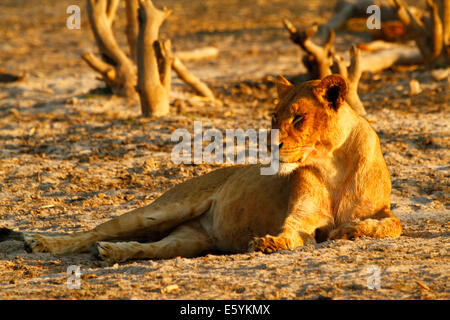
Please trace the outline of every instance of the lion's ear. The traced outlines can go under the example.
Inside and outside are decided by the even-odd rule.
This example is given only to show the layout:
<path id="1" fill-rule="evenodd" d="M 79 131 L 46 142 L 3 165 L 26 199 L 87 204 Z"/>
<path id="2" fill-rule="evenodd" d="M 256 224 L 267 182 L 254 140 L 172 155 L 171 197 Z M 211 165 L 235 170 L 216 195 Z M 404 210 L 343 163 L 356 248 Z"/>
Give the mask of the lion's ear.
<path id="1" fill-rule="evenodd" d="M 329 107 L 337 111 L 339 107 L 342 106 L 347 96 L 348 91 L 348 87 L 347 82 L 342 76 L 338 75 L 329 75 L 322 79 L 320 83 L 317 87 L 313 89 L 314 94 L 319 101 L 325 106 Z"/>
<path id="2" fill-rule="evenodd" d="M 280 75 L 277 76 L 276 84 L 278 95 L 278 96 L 280 99 L 284 97 L 287 93 L 293 86 L 294 85 L 287 80 L 287 79 Z"/>

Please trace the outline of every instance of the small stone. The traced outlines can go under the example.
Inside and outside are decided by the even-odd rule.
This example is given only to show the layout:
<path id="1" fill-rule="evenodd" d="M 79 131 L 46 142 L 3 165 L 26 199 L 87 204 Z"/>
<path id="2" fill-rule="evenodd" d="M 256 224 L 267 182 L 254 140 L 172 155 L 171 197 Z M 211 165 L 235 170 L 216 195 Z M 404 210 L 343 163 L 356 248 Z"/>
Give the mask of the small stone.
<path id="1" fill-rule="evenodd" d="M 431 71 L 431 76 L 435 79 L 433 80 L 439 81 L 449 77 L 450 75 L 450 68 L 446 68 L 448 69 L 436 69 Z"/>
<path id="2" fill-rule="evenodd" d="M 411 95 L 415 95 L 419 94 L 422 90 L 420 84 L 417 80 L 414 79 L 409 82 L 409 94 Z"/>
<path id="3" fill-rule="evenodd" d="M 70 98 L 66 100 L 66 104 L 73 105 L 79 104 L 78 103 L 78 99 L 75 97 L 71 97 L 73 98 Z"/>
<path id="4" fill-rule="evenodd" d="M 173 284 L 171 285 L 170 285 L 164 288 L 161 292 L 164 293 L 169 293 L 174 291 L 179 290 L 179 289 L 178 285 L 174 284 Z"/>
<path id="5" fill-rule="evenodd" d="M 381 75 L 377 74 L 373 74 L 372 76 L 372 80 L 376 81 L 381 80 Z"/>

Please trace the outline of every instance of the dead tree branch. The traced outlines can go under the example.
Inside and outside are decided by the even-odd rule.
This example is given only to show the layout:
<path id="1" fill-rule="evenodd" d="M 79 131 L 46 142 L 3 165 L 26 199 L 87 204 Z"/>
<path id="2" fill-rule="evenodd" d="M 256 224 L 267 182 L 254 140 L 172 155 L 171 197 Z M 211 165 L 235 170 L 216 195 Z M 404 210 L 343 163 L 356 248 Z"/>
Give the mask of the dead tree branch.
<path id="1" fill-rule="evenodd" d="M 442 65 L 448 65 L 450 62 L 450 0 L 427 0 L 427 7 L 428 15 L 420 17 L 416 14 L 401 0 L 394 0 L 394 5 L 397 11 L 397 15 L 401 22 L 405 25 L 409 38 L 414 39 L 422 55 L 424 61 L 427 66 Z"/>
<path id="2" fill-rule="evenodd" d="M 331 30 L 336 30 L 340 28 L 347 20 L 353 17 L 358 16 L 361 12 L 366 10 L 374 1 L 372 0 L 362 0 L 356 1 L 340 0 L 337 4 L 335 9 L 335 13 L 331 19 L 324 25 L 320 27 L 318 35 L 320 37 L 324 37 Z"/>
<path id="3" fill-rule="evenodd" d="M 407 37 L 415 42 L 416 46 L 415 48 L 404 45 L 394 44 L 389 44 L 378 41 L 366 44 L 360 44 L 359 47 L 363 50 L 372 52 L 363 56 L 364 65 L 363 69 L 372 72 L 377 72 L 388 68 L 394 65 L 411 64 L 424 64 L 429 67 L 442 65 L 446 66 L 450 64 L 450 0 L 427 0 L 427 10 L 428 14 L 424 14 L 414 7 L 409 7 L 404 4 L 403 0 L 392 0 L 392 6 L 398 18 L 405 27 L 407 32 Z"/>
<path id="4" fill-rule="evenodd" d="M 364 70 L 362 66 L 360 50 L 354 45 L 350 52 L 350 64 L 348 69 L 343 58 L 339 55 L 335 53 L 334 44 L 334 30 L 329 30 L 328 38 L 324 45 L 320 46 L 314 43 L 311 38 L 315 35 L 318 29 L 316 25 L 312 26 L 300 31 L 295 28 L 291 22 L 284 20 L 284 26 L 289 31 L 291 40 L 302 48 L 307 53 L 302 60 L 311 75 L 311 79 L 322 79 L 328 75 L 332 74 L 332 66 L 336 63 L 340 74 L 347 80 L 349 87 L 349 92 L 346 100 L 353 109 L 361 115 L 365 115 L 366 111 L 358 95 L 358 89 L 359 81 Z"/>
<path id="5" fill-rule="evenodd" d="M 318 30 L 317 24 L 299 31 L 289 20 L 285 19 L 283 21 L 285 27 L 290 34 L 290 38 L 293 42 L 301 47 L 307 54 L 303 59 L 304 64 L 313 78 L 323 78 L 331 73 L 331 67 L 333 63 L 334 48 L 333 44 L 335 36 L 334 31 L 330 29 L 328 38 L 323 46 L 319 46 L 312 41 L 312 37 L 316 34 Z"/>
<path id="6" fill-rule="evenodd" d="M 114 93 L 123 96 L 131 97 L 135 95 L 136 73 L 133 63 L 123 51 L 119 47 L 112 31 L 112 24 L 118 4 L 118 0 L 87 0 L 87 10 L 89 19 L 96 42 L 100 52 L 101 59 L 90 53 L 83 54 L 82 57 L 92 68 L 100 74 L 104 82 L 111 88 Z"/>
<path id="7" fill-rule="evenodd" d="M 368 18 L 367 8 L 372 5 L 377 5 L 380 9 L 380 15 L 383 22 L 382 25 L 382 31 L 387 21 L 399 20 L 397 18 L 396 11 L 392 4 L 391 0 L 338 0 L 334 10 L 335 12 L 331 19 L 325 24 L 320 26 L 319 29 L 318 35 L 321 39 L 327 34 L 329 30 L 337 30 L 343 26 L 350 18 Z M 412 10 L 419 11 L 417 8 L 413 7 Z"/>
<path id="8" fill-rule="evenodd" d="M 315 44 L 311 38 L 318 33 L 317 24 L 298 31 L 289 20 L 284 20 L 284 25 L 290 35 L 290 39 L 304 50 L 306 54 L 303 58 L 303 62 L 313 79 L 322 78 L 332 73 L 332 67 L 335 63 L 341 75 L 345 77 L 349 84 L 349 93 L 346 101 L 360 114 L 365 114 L 364 107 L 357 92 L 358 84 L 363 71 L 377 72 L 389 68 L 396 64 L 417 64 L 425 62 L 429 66 L 450 64 L 450 0 L 427 0 L 428 16 L 418 13 L 417 8 L 409 8 L 400 0 L 393 0 L 394 6 L 384 3 L 387 11 L 394 12 L 405 26 L 410 38 L 415 40 L 417 48 L 410 47 L 403 45 L 386 44 L 385 42 L 377 41 L 373 43 L 359 45 L 360 49 L 370 52 L 363 55 L 357 47 L 353 46 L 350 52 L 350 65 L 347 69 L 344 59 L 336 53 L 333 45 L 334 37 L 333 27 L 337 27 L 363 8 L 367 8 L 374 1 L 368 0 L 355 1 L 351 0 L 344 0 L 342 8 L 325 27 L 328 32 L 328 38 L 323 46 Z"/>
<path id="9" fill-rule="evenodd" d="M 179 58 L 175 57 L 173 61 L 173 66 L 172 64 L 173 69 L 182 80 L 187 84 L 192 87 L 195 92 L 201 96 L 205 97 L 209 99 L 214 100 L 215 99 L 214 95 L 208 86 L 202 81 L 190 72 L 181 61 Z"/>
<path id="10" fill-rule="evenodd" d="M 213 47 L 202 47 L 204 48 L 195 49 L 191 51 L 177 51 L 177 52 L 173 54 L 179 59 L 183 61 L 199 60 L 204 59 L 209 59 L 218 57 L 219 51 L 217 48 Z"/>

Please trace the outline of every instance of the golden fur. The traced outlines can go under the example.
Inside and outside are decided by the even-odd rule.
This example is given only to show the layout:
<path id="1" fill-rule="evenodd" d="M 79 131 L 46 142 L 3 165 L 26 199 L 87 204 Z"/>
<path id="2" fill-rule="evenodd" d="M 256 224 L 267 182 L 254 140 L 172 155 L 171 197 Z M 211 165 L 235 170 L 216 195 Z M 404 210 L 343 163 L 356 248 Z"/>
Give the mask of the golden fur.
<path id="1" fill-rule="evenodd" d="M 401 233 L 400 220 L 391 213 L 389 200 L 391 188 L 389 174 L 380 149 L 379 139 L 367 121 L 355 113 L 345 102 L 347 83 L 341 76 L 332 75 L 321 80 L 309 81 L 295 87 L 280 76 L 277 85 L 280 101 L 275 111 L 271 127 L 279 129 L 281 170 L 275 175 L 260 175 L 260 165 L 239 166 L 223 168 L 185 182 L 168 191 L 150 205 L 132 211 L 98 226 L 90 231 L 55 237 L 38 235 L 25 235 L 25 243 L 33 252 L 48 252 L 59 254 L 84 251 L 95 245 L 101 258 L 110 261 L 123 261 L 129 259 L 188 257 L 196 256 L 208 251 L 241 252 L 252 250 L 271 252 L 281 249 L 292 248 L 317 241 L 340 238 L 349 239 L 360 236 L 379 237 L 398 237 Z M 143 243 L 133 239 L 146 239 L 154 242 Z"/>

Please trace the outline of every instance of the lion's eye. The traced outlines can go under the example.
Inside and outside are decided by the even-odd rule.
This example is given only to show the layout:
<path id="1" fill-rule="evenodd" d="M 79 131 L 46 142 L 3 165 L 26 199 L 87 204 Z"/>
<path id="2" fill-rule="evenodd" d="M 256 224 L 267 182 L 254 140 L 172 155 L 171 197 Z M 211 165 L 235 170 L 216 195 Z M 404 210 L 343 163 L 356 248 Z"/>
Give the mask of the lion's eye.
<path id="1" fill-rule="evenodd" d="M 304 119 L 304 116 L 302 115 L 295 115 L 295 116 L 292 122 L 293 126 L 294 126 L 299 123 Z"/>

